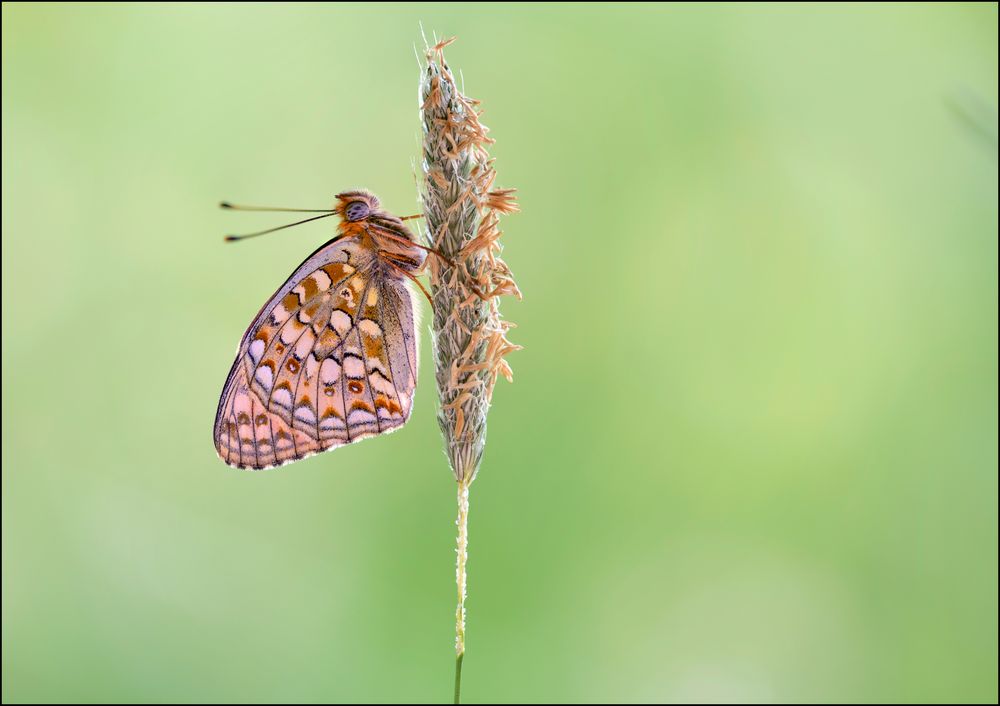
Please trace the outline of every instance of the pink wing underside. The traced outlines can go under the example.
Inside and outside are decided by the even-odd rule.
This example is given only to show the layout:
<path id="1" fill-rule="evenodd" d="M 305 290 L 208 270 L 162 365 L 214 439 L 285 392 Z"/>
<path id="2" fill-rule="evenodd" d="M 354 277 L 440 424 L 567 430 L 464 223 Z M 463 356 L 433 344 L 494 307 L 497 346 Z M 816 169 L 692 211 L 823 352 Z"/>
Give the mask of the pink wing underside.
<path id="1" fill-rule="evenodd" d="M 270 468 L 401 427 L 409 418 L 416 381 L 416 335 L 410 294 L 400 281 L 384 276 L 369 254 L 354 241 L 345 239 L 326 245 L 305 261 L 272 297 L 245 334 L 221 398 L 214 429 L 215 446 L 220 457 L 231 466 L 256 469 Z"/>

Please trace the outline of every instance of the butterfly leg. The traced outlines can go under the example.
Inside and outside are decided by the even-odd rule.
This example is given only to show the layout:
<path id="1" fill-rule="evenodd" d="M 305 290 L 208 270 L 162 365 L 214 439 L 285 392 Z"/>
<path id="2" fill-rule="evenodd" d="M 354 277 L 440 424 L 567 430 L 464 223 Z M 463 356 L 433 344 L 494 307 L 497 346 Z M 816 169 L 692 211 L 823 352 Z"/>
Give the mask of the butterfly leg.
<path id="1" fill-rule="evenodd" d="M 422 283 L 411 273 L 397 264 L 398 260 L 392 254 L 382 251 L 378 251 L 378 257 L 399 273 L 404 275 L 415 283 L 419 288 L 433 307 L 433 300 Z"/>
<path id="2" fill-rule="evenodd" d="M 399 237 L 380 228 L 378 231 L 380 235 L 387 238 L 406 245 L 419 248 L 436 256 L 451 267 L 457 266 L 455 262 L 439 251 L 433 248 Z"/>

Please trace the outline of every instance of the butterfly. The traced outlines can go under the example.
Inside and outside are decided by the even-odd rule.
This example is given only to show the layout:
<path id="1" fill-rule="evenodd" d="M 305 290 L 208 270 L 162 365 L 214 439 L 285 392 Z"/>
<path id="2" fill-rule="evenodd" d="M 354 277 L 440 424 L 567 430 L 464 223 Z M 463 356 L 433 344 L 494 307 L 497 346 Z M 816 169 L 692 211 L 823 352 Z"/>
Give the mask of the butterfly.
<path id="1" fill-rule="evenodd" d="M 427 252 L 437 252 L 417 243 L 405 220 L 380 209 L 377 197 L 364 189 L 337 193 L 335 207 L 299 223 L 334 215 L 341 217 L 336 236 L 314 251 L 270 297 L 245 332 L 221 394 L 214 424 L 214 444 L 219 457 L 230 466 L 257 470 L 278 466 L 402 427 L 410 418 L 417 379 L 417 339 L 414 304 L 405 280 L 411 279 L 428 295 L 415 276 L 424 270 Z M 294 210 L 231 206 L 223 202 L 225 208 L 248 210 Z M 249 236 L 228 236 L 229 241 Z M 259 235 L 288 226 L 252 234 Z"/>

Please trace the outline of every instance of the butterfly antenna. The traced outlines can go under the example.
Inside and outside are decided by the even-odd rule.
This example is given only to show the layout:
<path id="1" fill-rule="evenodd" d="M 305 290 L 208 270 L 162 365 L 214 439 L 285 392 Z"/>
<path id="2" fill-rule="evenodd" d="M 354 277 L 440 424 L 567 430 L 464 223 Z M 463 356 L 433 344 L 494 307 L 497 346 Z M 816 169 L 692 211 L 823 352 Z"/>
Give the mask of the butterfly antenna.
<path id="1" fill-rule="evenodd" d="M 242 235 L 229 235 L 225 236 L 225 241 L 230 242 L 237 241 L 262 235 L 278 231 L 298 225 L 312 221 L 328 217 L 335 214 L 332 212 L 316 216 L 292 223 L 261 231 Z"/>
<path id="2" fill-rule="evenodd" d="M 286 212 L 301 212 L 306 213 L 310 212 L 323 213 L 332 213 L 334 209 L 304 209 L 277 207 L 264 207 L 258 206 L 236 205 L 224 201 L 219 204 L 220 208 L 228 210 L 255 211 Z"/>

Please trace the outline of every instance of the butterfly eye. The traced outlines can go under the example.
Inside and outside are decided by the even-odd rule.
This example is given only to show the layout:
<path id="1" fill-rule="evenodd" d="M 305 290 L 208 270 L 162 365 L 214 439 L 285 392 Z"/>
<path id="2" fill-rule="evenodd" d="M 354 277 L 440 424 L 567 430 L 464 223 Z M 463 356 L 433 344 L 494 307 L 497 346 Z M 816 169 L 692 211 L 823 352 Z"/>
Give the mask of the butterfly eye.
<path id="1" fill-rule="evenodd" d="M 345 210 L 345 214 L 348 221 L 357 221 L 366 218 L 369 214 L 369 206 L 365 203 L 360 201 L 356 201 L 348 204 Z"/>

